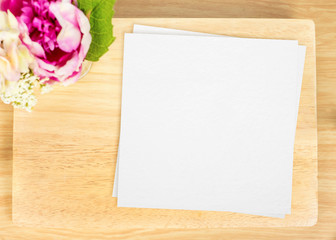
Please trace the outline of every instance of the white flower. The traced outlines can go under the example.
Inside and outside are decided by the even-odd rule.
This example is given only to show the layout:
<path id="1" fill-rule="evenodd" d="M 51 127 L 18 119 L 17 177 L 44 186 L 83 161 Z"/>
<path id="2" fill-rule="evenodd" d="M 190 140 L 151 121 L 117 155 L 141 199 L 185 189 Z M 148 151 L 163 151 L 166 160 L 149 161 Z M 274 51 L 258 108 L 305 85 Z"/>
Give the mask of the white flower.
<path id="1" fill-rule="evenodd" d="M 15 17 L 10 11 L 6 12 L 0 11 L 0 97 L 3 102 L 7 104 L 11 104 L 16 108 L 21 108 L 31 112 L 32 107 L 36 105 L 37 100 L 33 93 L 34 93 L 34 88 L 39 80 L 38 78 L 31 73 L 30 69 L 34 67 L 35 63 L 34 57 L 30 53 L 26 46 L 23 45 L 19 37 L 20 33 L 17 19 Z"/>
<path id="2" fill-rule="evenodd" d="M 12 104 L 15 108 L 19 108 L 24 109 L 30 112 L 37 102 L 37 99 L 34 94 L 34 89 L 36 85 L 37 85 L 39 80 L 38 77 L 37 77 L 30 73 L 25 73 L 27 74 L 22 74 L 20 80 L 16 82 L 11 82 L 11 84 L 7 86 L 6 91 L 0 93 L 0 96 L 3 102 L 7 104 Z"/>
<path id="3" fill-rule="evenodd" d="M 45 94 L 51 92 L 53 90 L 53 86 L 49 84 L 42 84 L 40 85 L 41 89 L 41 94 Z"/>
<path id="4" fill-rule="evenodd" d="M 8 13 L 0 11 L 0 92 L 4 92 L 13 82 L 18 81 L 21 77 L 21 73 L 28 73 L 30 67 L 33 67 L 34 63 L 34 59 L 27 48 L 27 47 L 22 44 L 19 36 L 20 32 L 19 31 L 18 22 L 14 15 L 8 10 Z"/>

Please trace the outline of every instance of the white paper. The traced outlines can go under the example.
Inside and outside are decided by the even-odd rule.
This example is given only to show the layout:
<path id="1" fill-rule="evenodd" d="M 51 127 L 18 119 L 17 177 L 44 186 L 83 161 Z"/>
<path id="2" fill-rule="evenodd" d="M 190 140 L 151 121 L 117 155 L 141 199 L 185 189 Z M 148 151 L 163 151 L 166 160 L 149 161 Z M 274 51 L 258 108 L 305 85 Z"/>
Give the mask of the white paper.
<path id="1" fill-rule="evenodd" d="M 196 35 L 207 36 L 205 35 L 212 36 L 218 36 L 216 35 L 209 34 L 203 33 L 199 33 L 180 30 L 171 29 L 155 27 L 139 25 L 134 25 L 134 33 L 165 34 L 172 34 L 179 35 L 177 34 L 186 35 L 193 35 L 198 36 Z M 304 65 L 305 57 L 305 51 L 306 47 L 304 46 L 299 46 L 299 74 L 298 78 L 300 87 L 301 85 L 303 74 Z M 113 197 L 117 197 L 118 181 L 118 171 L 120 151 L 118 151 L 117 163 L 116 167 L 115 178 L 113 189 Z M 284 218 L 284 215 L 278 214 L 266 214 L 266 216 Z M 298 88 L 298 105 L 299 107 L 300 89 L 300 88 Z M 262 215 L 264 214 L 256 213 L 251 213 L 250 214 L 258 215 Z M 225 37 L 227 36 L 223 36 L 221 37 Z"/>
<path id="2" fill-rule="evenodd" d="M 298 61 L 295 49 L 297 41 L 256 40 L 213 38 L 197 38 L 185 37 L 183 48 L 179 49 L 178 54 L 171 41 L 181 47 L 181 37 L 163 36 L 126 35 L 125 52 L 125 63 L 122 112 L 122 131 L 120 148 L 124 158 L 120 163 L 119 206 L 232 211 L 241 212 L 263 212 L 286 213 L 290 212 L 290 196 L 282 193 L 291 183 L 288 171 L 292 162 L 288 161 L 293 153 L 292 145 L 282 142 L 292 130 L 292 137 L 296 133 L 293 121 L 296 111 L 287 112 L 297 97 L 294 78 L 289 76 L 297 73 L 294 61 Z M 262 192 L 259 188 L 251 188 L 241 183 L 249 176 L 255 179 L 244 184 L 270 184 L 271 181 L 260 181 L 266 176 L 251 174 L 260 171 L 265 172 L 265 169 L 253 168 L 253 167 L 277 167 L 267 172 L 269 180 L 275 180 L 282 177 L 284 181 L 276 182 L 265 197 L 260 199 Z M 259 146 L 260 140 L 270 137 L 270 133 L 256 131 L 269 126 L 269 131 L 278 133 L 275 141 L 264 141 L 265 146 Z M 225 172 L 227 164 L 240 170 L 241 179 L 229 172 L 220 177 L 215 171 Z M 288 52 L 281 50 L 274 52 L 273 44 L 278 45 L 288 44 L 287 48 L 294 48 Z M 270 114 L 270 107 L 284 101 L 286 106 Z M 177 180 L 187 179 L 193 180 L 187 191 L 182 191 L 188 184 L 184 182 L 182 188 Z M 238 83 L 246 73 L 241 74 L 241 70 L 250 71 L 248 75 L 251 81 Z M 209 78 L 208 69 L 219 71 L 211 76 L 210 87 L 204 79 Z M 240 61 L 233 63 L 227 54 L 240 55 Z M 223 44 L 232 45 L 239 42 L 235 49 L 220 48 Z M 240 186 L 239 191 L 228 194 L 228 189 L 234 189 L 233 183 Z M 239 204 L 252 192 L 256 195 L 244 204 Z M 153 111 L 153 107 L 157 107 L 155 114 L 141 115 L 141 111 Z M 224 198 L 213 199 L 213 194 L 226 193 Z M 268 124 L 257 125 L 266 115 Z M 181 173 L 178 169 L 187 169 L 191 167 L 193 173 L 187 172 Z M 283 160 L 279 166 L 279 161 L 267 161 L 267 157 Z M 190 51 L 200 44 L 202 48 L 198 49 L 196 54 Z M 247 122 L 239 118 L 251 113 Z M 225 117 L 233 114 L 241 122 Z M 245 60 L 250 56 L 256 56 L 253 62 Z M 169 145 L 172 151 L 162 155 Z M 155 181 L 148 182 L 156 175 L 160 177 Z M 134 107 L 135 103 L 136 109 L 125 109 L 128 105 Z M 176 198 L 183 197 L 183 201 L 172 201 Z M 167 126 L 161 128 L 158 119 Z M 156 165 L 155 159 L 160 159 L 160 166 Z M 266 86 L 275 92 L 264 91 Z M 188 54 L 183 54 L 183 61 L 180 53 L 186 50 Z M 200 182 L 202 174 L 209 174 Z M 270 124 L 281 124 L 274 129 Z M 162 71 L 163 75 L 155 76 L 155 73 Z M 173 194 L 163 197 L 170 190 Z M 143 45 L 147 51 L 142 50 L 139 44 Z M 261 136 L 250 135 L 253 131 Z M 217 107 L 218 102 L 223 104 L 221 108 Z M 168 182 L 166 176 L 171 169 Z M 256 125 L 249 125 L 254 119 Z M 139 170 L 136 163 L 142 163 Z M 197 194 L 197 201 L 191 201 Z M 136 78 L 141 81 L 129 82 Z M 232 131 L 238 126 L 239 132 Z M 260 101 L 264 97 L 270 101 Z M 166 131 L 167 127 L 172 127 L 171 131 Z M 231 198 L 239 198 L 238 203 Z M 196 75 L 194 69 L 200 69 Z M 257 102 L 247 101 L 252 98 Z M 147 89 L 139 90 L 145 85 Z M 280 111 L 288 113 L 279 115 Z M 258 163 L 252 161 L 259 158 Z M 242 158 L 249 161 L 241 162 Z M 161 45 L 165 46 L 163 53 Z M 246 136 L 252 136 L 247 141 Z M 287 67 L 282 66 L 286 61 Z M 261 112 L 256 116 L 255 111 Z M 263 149 L 263 153 L 256 151 Z M 127 167 L 131 161 L 133 165 Z M 238 182 L 232 181 L 235 177 Z M 145 68 L 152 65 L 156 67 Z M 202 58 L 196 59 L 201 54 Z M 237 67 L 243 68 L 238 71 Z"/>
<path id="3" fill-rule="evenodd" d="M 133 30 L 134 33 L 155 34 L 162 34 L 183 35 L 205 36 L 218 36 L 220 35 L 215 35 L 204 33 L 186 31 L 166 28 L 157 27 L 141 25 L 135 24 Z M 298 92 L 297 97 L 298 95 L 297 107 L 299 106 L 300 94 L 301 86 L 303 75 L 304 66 L 305 58 L 305 53 L 306 47 L 304 46 L 299 46 L 298 59 L 299 57 L 298 63 L 299 61 L 298 70 L 299 68 L 298 75 L 298 81 L 299 87 L 297 88 Z M 118 150 L 118 154 L 116 167 L 114 181 L 113 192 L 112 196 L 117 198 L 118 192 L 118 173 L 119 163 L 118 165 L 120 153 Z M 274 217 L 283 217 L 285 216 L 274 215 Z M 297 113 L 296 116 L 295 121 L 296 123 L 297 117 Z M 230 37 L 228 36 L 219 36 L 222 37 Z"/>

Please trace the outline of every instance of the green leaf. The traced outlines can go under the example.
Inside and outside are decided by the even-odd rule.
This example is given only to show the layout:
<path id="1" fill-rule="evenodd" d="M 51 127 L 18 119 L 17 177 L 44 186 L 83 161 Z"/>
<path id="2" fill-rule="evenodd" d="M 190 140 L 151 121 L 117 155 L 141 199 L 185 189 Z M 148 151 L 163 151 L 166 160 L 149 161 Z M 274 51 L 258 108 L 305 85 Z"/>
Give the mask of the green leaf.
<path id="1" fill-rule="evenodd" d="M 90 32 L 92 37 L 92 41 L 89 50 L 87 54 L 86 59 L 90 61 L 98 61 L 100 57 L 104 55 L 108 51 L 108 47 L 112 44 L 115 39 L 113 35 L 113 31 L 112 18 L 114 14 L 113 7 L 115 3 L 115 0 L 78 0 L 78 6 L 89 18 L 91 27 Z"/>

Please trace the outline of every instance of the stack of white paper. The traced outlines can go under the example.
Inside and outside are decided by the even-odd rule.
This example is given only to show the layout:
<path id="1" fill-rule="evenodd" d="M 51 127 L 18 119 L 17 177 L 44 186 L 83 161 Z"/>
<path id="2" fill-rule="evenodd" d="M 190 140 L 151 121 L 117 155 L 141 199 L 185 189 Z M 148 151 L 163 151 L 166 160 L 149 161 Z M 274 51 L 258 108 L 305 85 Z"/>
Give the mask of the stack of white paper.
<path id="1" fill-rule="evenodd" d="M 292 175 L 294 141 L 305 55 L 305 46 L 299 46 L 296 40 L 275 40 L 235 38 L 153 27 L 134 25 L 134 34 L 125 34 L 122 104 L 120 142 L 113 196 L 118 197 L 118 207 L 129 207 L 221 211 L 227 211 L 275 217 L 283 217 L 291 212 Z"/>

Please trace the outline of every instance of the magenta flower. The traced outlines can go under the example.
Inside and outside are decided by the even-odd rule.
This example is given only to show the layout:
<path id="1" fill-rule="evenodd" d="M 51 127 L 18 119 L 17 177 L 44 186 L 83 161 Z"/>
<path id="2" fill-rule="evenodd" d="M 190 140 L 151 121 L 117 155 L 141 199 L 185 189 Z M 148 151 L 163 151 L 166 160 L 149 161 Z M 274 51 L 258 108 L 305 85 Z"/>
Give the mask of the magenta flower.
<path id="1" fill-rule="evenodd" d="M 48 83 L 61 82 L 66 85 L 70 84 L 78 80 L 81 70 L 82 65 L 91 43 L 90 26 L 89 21 L 82 11 L 72 4 L 70 0 L 3 0 L 1 4 L 1 10 L 5 10 L 9 9 L 17 18 L 20 24 L 21 40 L 36 58 L 37 63 L 37 67 L 33 69 L 34 73 L 42 79 L 51 79 Z"/>

